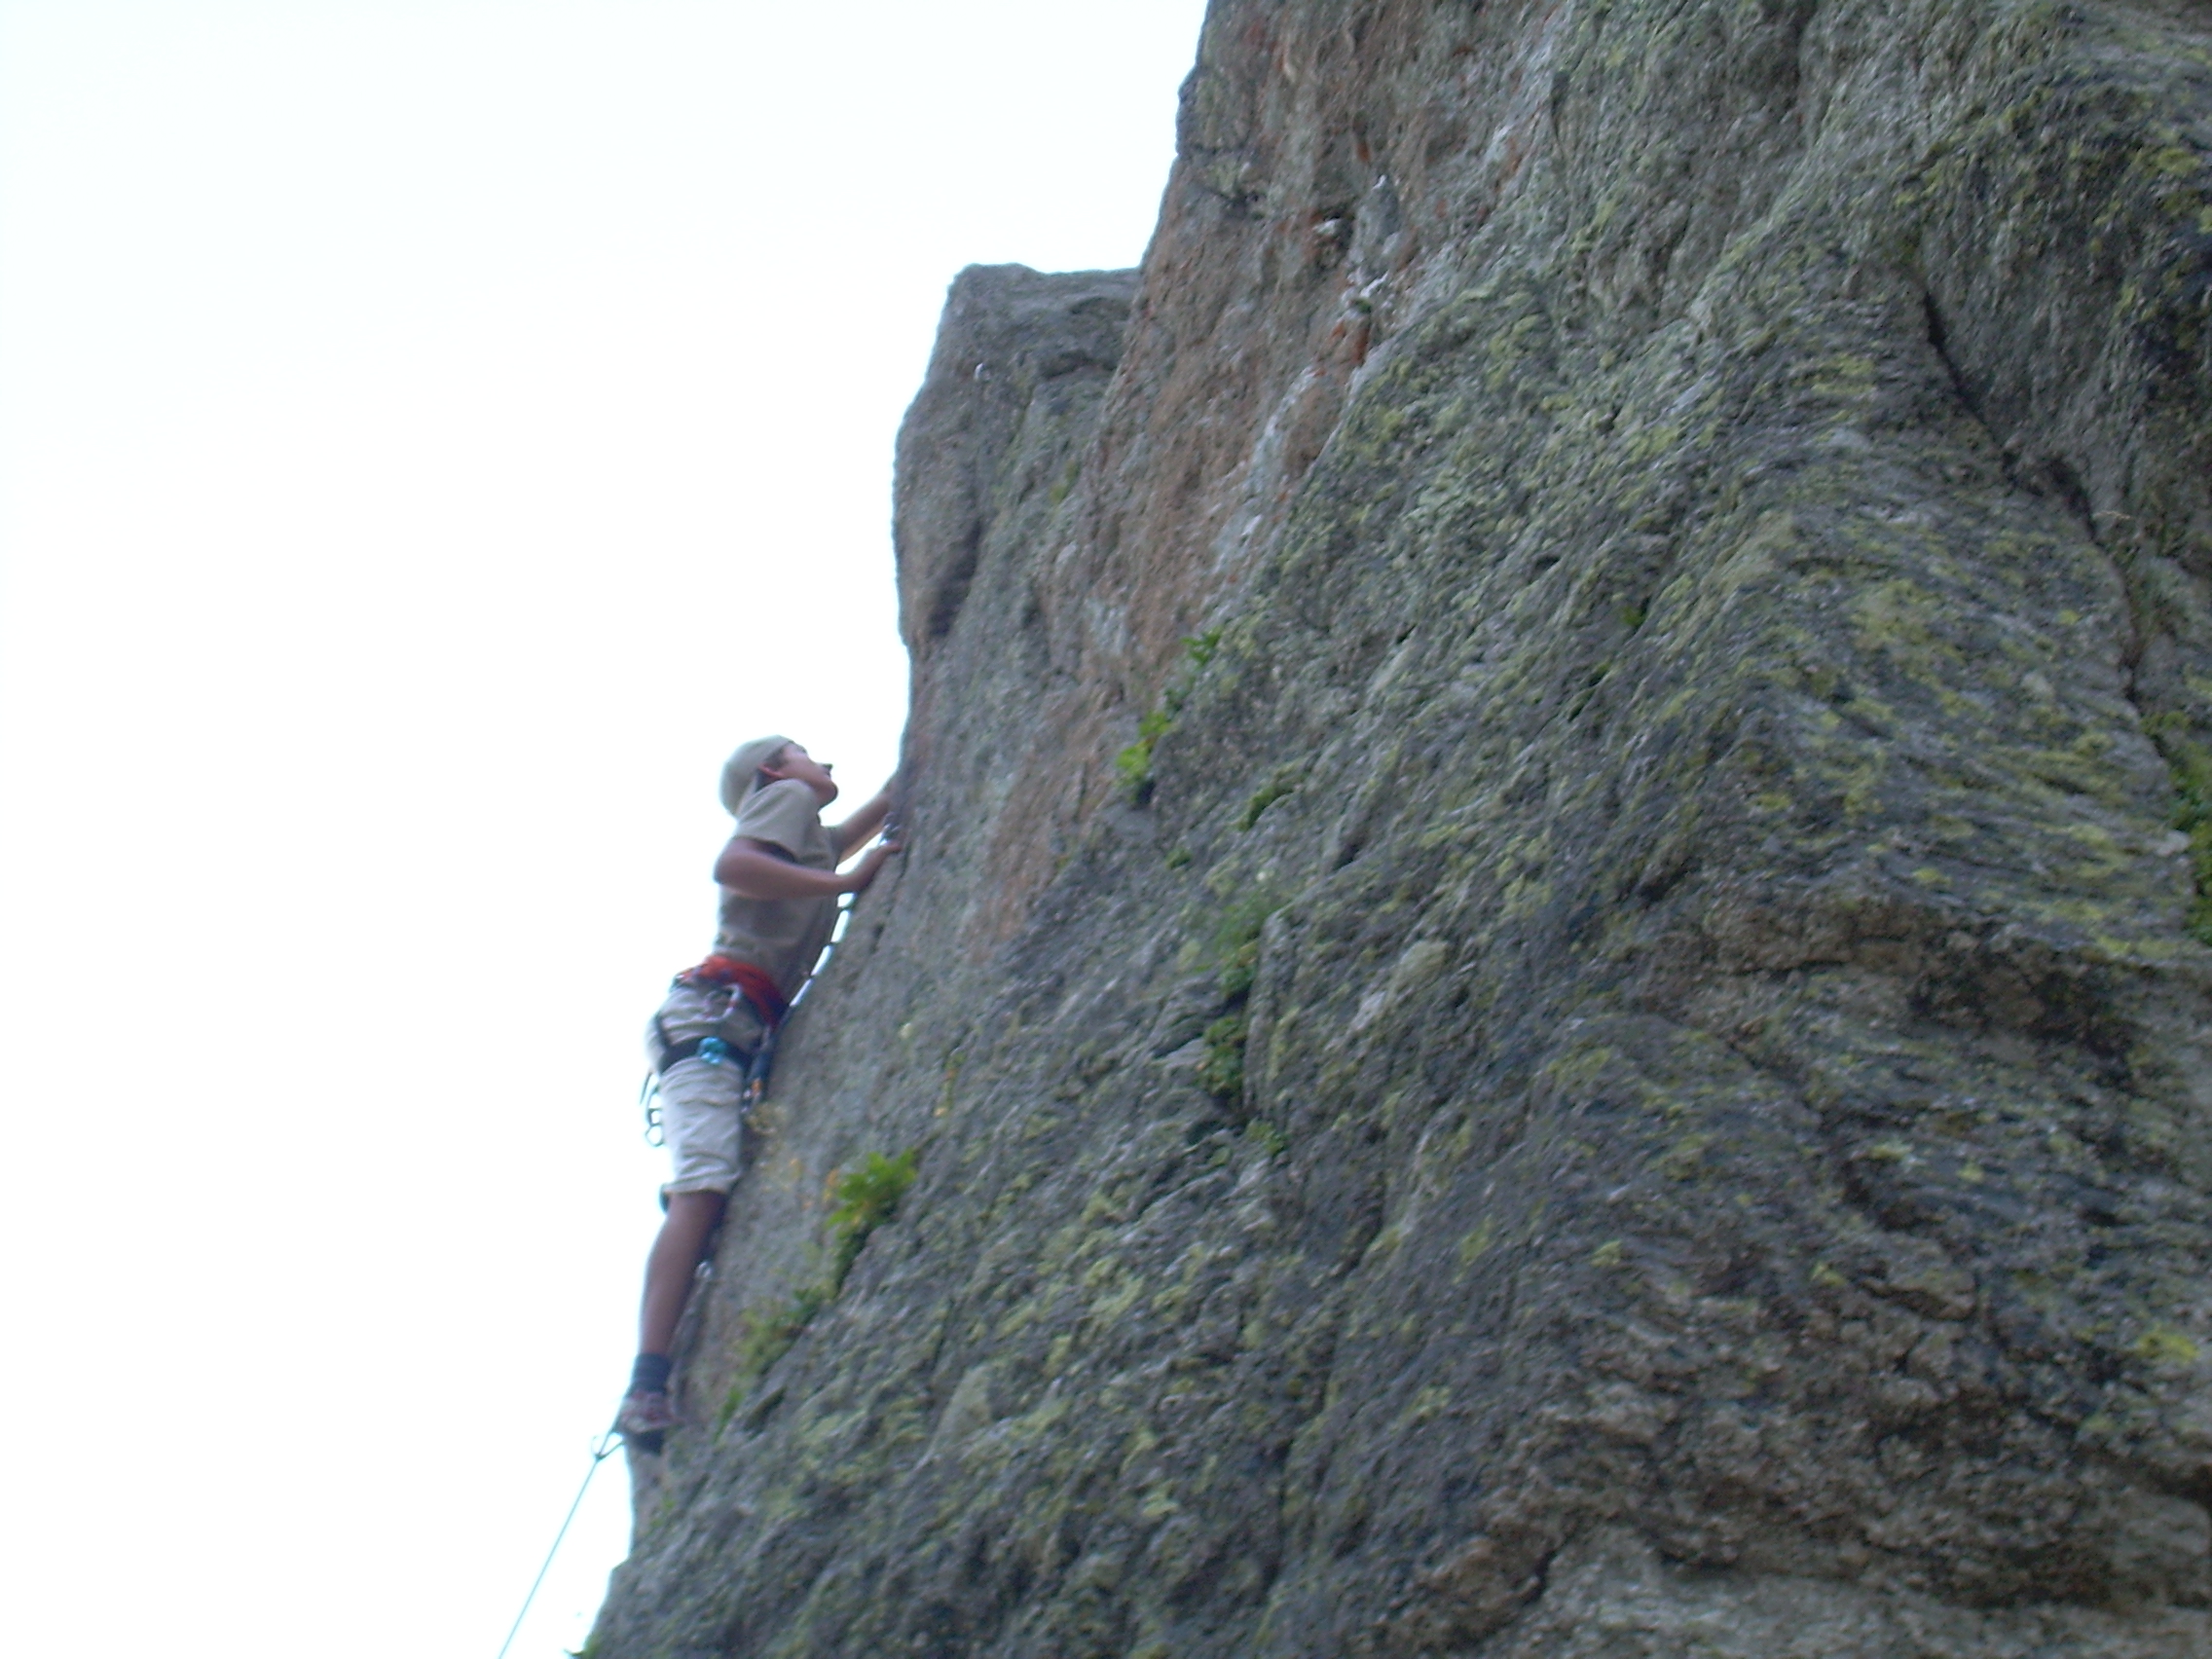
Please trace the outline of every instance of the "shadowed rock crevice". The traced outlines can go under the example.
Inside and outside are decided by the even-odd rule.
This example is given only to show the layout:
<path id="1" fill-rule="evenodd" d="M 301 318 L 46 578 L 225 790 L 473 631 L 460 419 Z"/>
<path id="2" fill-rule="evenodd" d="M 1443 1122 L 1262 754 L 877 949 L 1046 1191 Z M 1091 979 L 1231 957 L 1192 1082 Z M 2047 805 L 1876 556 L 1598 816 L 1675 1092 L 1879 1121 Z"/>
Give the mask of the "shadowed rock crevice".
<path id="1" fill-rule="evenodd" d="M 873 893 L 790 1043 L 679 1372 L 688 1425 L 638 1462 L 640 1530 L 594 1639 L 596 1654 L 1339 1655 L 2177 1659 L 2212 1648 L 2212 18 L 2194 5 L 1215 2 L 1179 115 L 1179 157 L 1142 273 L 964 273 L 898 454 L 901 593 L 915 687 L 902 805 L 914 851 Z M 748 1336 L 822 1272 L 829 1178 L 911 1146 L 921 1173 L 830 1302 L 757 1376 Z"/>

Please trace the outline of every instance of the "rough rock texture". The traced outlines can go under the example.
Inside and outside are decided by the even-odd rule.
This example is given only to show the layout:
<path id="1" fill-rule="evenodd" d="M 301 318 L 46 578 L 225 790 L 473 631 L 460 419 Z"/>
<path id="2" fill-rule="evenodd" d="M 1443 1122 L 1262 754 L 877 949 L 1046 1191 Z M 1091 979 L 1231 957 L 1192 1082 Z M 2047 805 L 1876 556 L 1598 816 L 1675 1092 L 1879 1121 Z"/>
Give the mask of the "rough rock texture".
<path id="1" fill-rule="evenodd" d="M 905 866 L 877 889 L 792 1042 L 680 1372 L 689 1425 L 639 1461 L 640 1526 L 590 1649 L 603 1659 L 809 1654 L 1730 1656 L 2178 1659 L 2212 1652 L 2212 7 L 1898 0 L 1216 0 L 1183 106 L 1180 157 L 1142 276 L 967 273 L 900 448 L 899 550 L 914 679 Z M 917 1148 L 921 1175 L 832 1297 L 827 1184 L 868 1153 Z"/>

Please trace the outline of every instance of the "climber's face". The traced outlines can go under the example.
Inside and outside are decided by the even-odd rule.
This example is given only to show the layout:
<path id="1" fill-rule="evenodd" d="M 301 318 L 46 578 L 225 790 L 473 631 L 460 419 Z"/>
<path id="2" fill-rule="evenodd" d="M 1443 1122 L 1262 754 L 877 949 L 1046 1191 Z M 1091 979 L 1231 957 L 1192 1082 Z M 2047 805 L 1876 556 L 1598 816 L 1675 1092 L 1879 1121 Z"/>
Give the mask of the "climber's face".
<path id="1" fill-rule="evenodd" d="M 840 790 L 831 777 L 831 764 L 815 760 L 801 744 L 788 744 L 774 764 L 761 767 L 761 771 L 776 779 L 797 779 L 808 786 L 821 805 L 826 806 L 837 798 Z"/>

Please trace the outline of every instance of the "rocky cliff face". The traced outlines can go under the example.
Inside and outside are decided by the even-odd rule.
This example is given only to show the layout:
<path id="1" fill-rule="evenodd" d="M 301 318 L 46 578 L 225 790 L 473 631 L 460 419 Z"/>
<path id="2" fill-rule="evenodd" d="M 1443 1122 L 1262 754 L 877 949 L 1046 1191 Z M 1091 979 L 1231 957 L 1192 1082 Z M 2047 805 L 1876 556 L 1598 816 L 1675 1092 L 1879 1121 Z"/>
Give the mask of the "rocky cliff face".
<path id="1" fill-rule="evenodd" d="M 1183 104 L 1180 158 L 1141 274 L 967 273 L 901 444 L 898 539 L 914 682 L 904 867 L 876 890 L 793 1040 L 681 1363 L 686 1426 L 639 1467 L 640 1525 L 590 1650 L 605 1659 L 852 1654 L 2191 1657 L 2212 1651 L 2212 7 L 1935 0 L 1216 0 Z M 920 1173 L 889 1221 L 832 1206 L 836 1172 L 914 1148 Z"/>

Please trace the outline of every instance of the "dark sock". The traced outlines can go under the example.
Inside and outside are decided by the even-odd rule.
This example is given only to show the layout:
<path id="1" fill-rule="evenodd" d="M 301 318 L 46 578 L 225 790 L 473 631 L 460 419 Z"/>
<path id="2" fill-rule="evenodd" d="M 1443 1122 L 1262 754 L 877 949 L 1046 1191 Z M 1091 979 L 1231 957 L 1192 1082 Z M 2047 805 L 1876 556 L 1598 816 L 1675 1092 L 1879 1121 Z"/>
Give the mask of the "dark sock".
<path id="1" fill-rule="evenodd" d="M 668 1354 L 641 1353 L 636 1358 L 628 1392 L 633 1393 L 666 1393 L 674 1363 Z"/>

